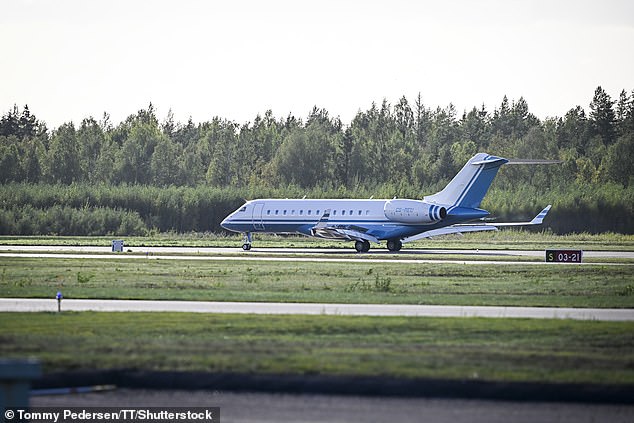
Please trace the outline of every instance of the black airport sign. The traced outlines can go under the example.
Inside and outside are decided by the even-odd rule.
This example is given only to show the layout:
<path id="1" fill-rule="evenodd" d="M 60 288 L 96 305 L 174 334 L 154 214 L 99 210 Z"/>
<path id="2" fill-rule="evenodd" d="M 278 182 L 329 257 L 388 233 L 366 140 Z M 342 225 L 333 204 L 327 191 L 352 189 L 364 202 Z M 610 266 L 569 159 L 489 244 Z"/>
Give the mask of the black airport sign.
<path id="1" fill-rule="evenodd" d="M 582 250 L 546 250 L 546 254 L 545 259 L 546 262 L 561 263 L 582 263 Z"/>

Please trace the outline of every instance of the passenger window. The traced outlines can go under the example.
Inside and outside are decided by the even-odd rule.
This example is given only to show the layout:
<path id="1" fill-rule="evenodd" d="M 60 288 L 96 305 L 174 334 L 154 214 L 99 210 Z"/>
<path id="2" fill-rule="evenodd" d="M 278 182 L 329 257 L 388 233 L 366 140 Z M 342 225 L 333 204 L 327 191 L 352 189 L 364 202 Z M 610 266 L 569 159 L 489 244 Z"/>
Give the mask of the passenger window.
<path id="1" fill-rule="evenodd" d="M 275 210 L 275 215 L 278 215 L 279 214 L 279 210 Z"/>
<path id="2" fill-rule="evenodd" d="M 362 214 L 362 210 L 358 210 L 358 215 L 361 216 Z"/>
<path id="3" fill-rule="evenodd" d="M 270 215 L 271 211 L 272 210 L 267 210 L 267 215 Z"/>
<path id="4" fill-rule="evenodd" d="M 345 215 L 345 210 L 342 210 L 342 215 Z"/>
<path id="5" fill-rule="evenodd" d="M 284 210 L 283 213 L 283 215 L 287 215 L 287 210 Z"/>
<path id="6" fill-rule="evenodd" d="M 300 216 L 303 215 L 303 210 L 300 210 Z"/>
<path id="7" fill-rule="evenodd" d="M 333 215 L 336 215 L 336 210 L 333 210 Z"/>
<path id="8" fill-rule="evenodd" d="M 349 213 L 351 215 L 353 215 L 353 210 L 350 210 Z"/>
<path id="9" fill-rule="evenodd" d="M 309 215 L 311 215 L 311 210 L 308 210 L 307 213 Z"/>
<path id="10" fill-rule="evenodd" d="M 365 214 L 367 215 L 365 216 L 369 215 L 369 210 L 366 210 Z"/>
<path id="11" fill-rule="evenodd" d="M 320 211 L 319 208 L 316 212 L 317 215 L 320 215 Z"/>

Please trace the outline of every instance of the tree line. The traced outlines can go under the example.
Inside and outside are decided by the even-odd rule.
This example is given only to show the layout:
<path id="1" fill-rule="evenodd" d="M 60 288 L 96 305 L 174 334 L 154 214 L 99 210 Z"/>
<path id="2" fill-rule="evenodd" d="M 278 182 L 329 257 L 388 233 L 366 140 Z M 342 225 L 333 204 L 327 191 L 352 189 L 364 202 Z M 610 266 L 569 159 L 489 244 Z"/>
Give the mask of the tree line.
<path id="1" fill-rule="evenodd" d="M 68 235 L 144 235 L 151 231 L 200 232 L 221 232 L 220 221 L 241 205 L 245 198 L 346 198 L 354 197 L 363 198 L 390 198 L 391 187 L 385 185 L 376 190 L 349 190 L 342 188 L 324 191 L 320 187 L 308 190 L 299 187 L 269 188 L 220 188 L 200 185 L 196 187 L 178 186 L 161 187 L 142 185 L 34 184 L 12 183 L 0 186 L 0 234 L 33 235 L 45 234 Z M 610 232 L 631 233 L 634 226 L 634 190 L 625 190 L 620 184 L 608 183 L 595 190 L 576 184 L 543 192 L 540 187 L 524 184 L 511 190 L 494 187 L 485 198 L 482 206 L 500 219 L 511 220 L 530 219 L 547 204 L 553 204 L 546 226 L 555 233 L 584 232 Z"/>
<path id="2" fill-rule="evenodd" d="M 84 232 L 125 233 L 152 229 L 186 231 L 218 230 L 219 215 L 246 198 L 270 196 L 357 197 L 420 197 L 440 189 L 474 153 L 482 151 L 508 158 L 541 158 L 562 160 L 559 166 L 503 167 L 489 195 L 497 201 L 488 207 L 499 215 L 514 214 L 502 205 L 511 204 L 522 210 L 541 206 L 546 196 L 561 203 L 562 218 L 574 216 L 574 224 L 558 227 L 557 231 L 614 231 L 633 232 L 632 192 L 634 184 L 634 92 L 623 91 L 615 101 L 599 86 L 589 104 L 589 112 L 578 105 L 562 116 L 540 120 L 530 112 L 526 100 L 509 101 L 506 96 L 492 112 L 477 106 L 458 117 L 455 106 L 429 108 L 418 95 L 412 106 L 405 96 L 392 106 L 386 100 L 358 113 L 347 126 L 324 110 L 314 106 L 305 120 L 292 115 L 276 119 L 271 110 L 249 122 L 241 124 L 217 117 L 203 123 L 176 123 L 171 112 L 160 122 L 152 104 L 115 125 L 106 113 L 99 121 L 89 116 L 77 126 L 70 121 L 51 131 L 26 106 L 21 110 L 16 106 L 0 118 L 0 233 L 58 233 L 65 228 L 49 228 L 45 212 L 54 206 L 79 219 L 85 213 Z M 127 200 L 109 202 L 91 193 L 111 191 L 123 199 L 123 192 L 135 193 L 154 205 L 141 209 Z M 41 188 L 56 195 L 43 202 L 29 200 Z M 169 202 L 184 204 L 187 196 L 196 199 L 200 212 L 184 206 L 168 206 Z M 190 215 L 213 214 L 215 220 L 196 218 L 196 224 L 178 224 Z M 85 201 L 78 204 L 64 200 L 74 191 L 81 192 Z M 173 197 L 162 206 L 154 204 L 159 197 Z M 579 215 L 579 209 L 588 212 L 595 220 Z M 205 201 L 205 195 L 224 203 Z M 120 225 L 112 223 L 119 216 Z"/>

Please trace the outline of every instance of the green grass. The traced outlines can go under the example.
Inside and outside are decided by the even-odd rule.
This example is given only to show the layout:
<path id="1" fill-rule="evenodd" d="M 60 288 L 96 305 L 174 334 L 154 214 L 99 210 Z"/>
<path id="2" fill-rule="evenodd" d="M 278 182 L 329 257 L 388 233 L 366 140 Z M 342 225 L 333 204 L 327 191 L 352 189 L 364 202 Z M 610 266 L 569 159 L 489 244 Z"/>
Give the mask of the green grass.
<path id="1" fill-rule="evenodd" d="M 275 316 L 168 313 L 0 313 L 0 357 L 34 357 L 41 359 L 45 372 L 86 369 L 190 370 L 212 372 L 386 376 L 410 378 L 423 377 L 458 379 L 634 384 L 634 323 L 557 320 L 306 316 Z M 487 265 L 375 263 L 212 261 L 125 259 L 12 258 L 0 256 L 0 297 L 53 297 L 60 289 L 66 298 L 110 298 L 351 303 L 379 303 L 634 308 L 634 273 L 631 266 L 598 266 L 513 264 L 501 266 Z M 517 249 L 578 248 L 586 250 L 634 250 L 634 237 L 613 234 L 560 236 L 524 232 L 502 231 L 425 241 L 404 247 L 443 249 Z M 125 238 L 127 246 L 241 246 L 241 238 L 201 234 L 160 234 L 145 238 Z M 113 237 L 0 237 L 0 245 L 109 245 Z M 352 248 L 351 244 L 296 237 L 256 237 L 257 247 Z"/>
<path id="2" fill-rule="evenodd" d="M 585 382 L 619 384 L 634 383 L 634 323 L 551 320 L 311 316 L 218 315 L 178 313 L 65 313 L 0 313 L 0 357 L 34 357 L 42 361 L 45 372 L 74 370 L 123 368 L 127 369 L 254 373 L 389 376 L 409 378 L 422 377 L 514 381 Z"/>
<path id="3" fill-rule="evenodd" d="M 380 263 L 290 262 L 207 260 L 100 259 L 38 258 L 20 258 L 0 257 L 0 297 L 28 297 L 53 298 L 60 289 L 66 298 L 158 299 L 225 301 L 272 301 L 293 302 L 425 304 L 628 308 L 634 308 L 634 274 L 631 266 L 565 265 L 532 265 L 528 264 L 490 265 Z"/>

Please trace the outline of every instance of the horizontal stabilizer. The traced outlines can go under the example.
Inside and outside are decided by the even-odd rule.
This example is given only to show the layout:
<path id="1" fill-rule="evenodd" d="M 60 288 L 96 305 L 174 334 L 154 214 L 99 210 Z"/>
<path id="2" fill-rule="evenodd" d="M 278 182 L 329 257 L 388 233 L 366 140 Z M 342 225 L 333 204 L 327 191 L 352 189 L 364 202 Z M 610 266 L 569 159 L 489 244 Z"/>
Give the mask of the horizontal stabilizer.
<path id="1" fill-rule="evenodd" d="M 469 164 L 474 165 L 478 165 L 495 164 L 493 163 L 502 165 L 503 164 L 508 163 L 507 159 L 496 157 L 490 157 L 490 158 L 482 160 L 470 162 L 472 163 Z"/>
<path id="2" fill-rule="evenodd" d="M 531 165 L 554 164 L 559 164 L 563 162 L 560 160 L 553 160 L 531 159 L 509 159 L 507 163 L 505 164 L 510 165 Z"/>

